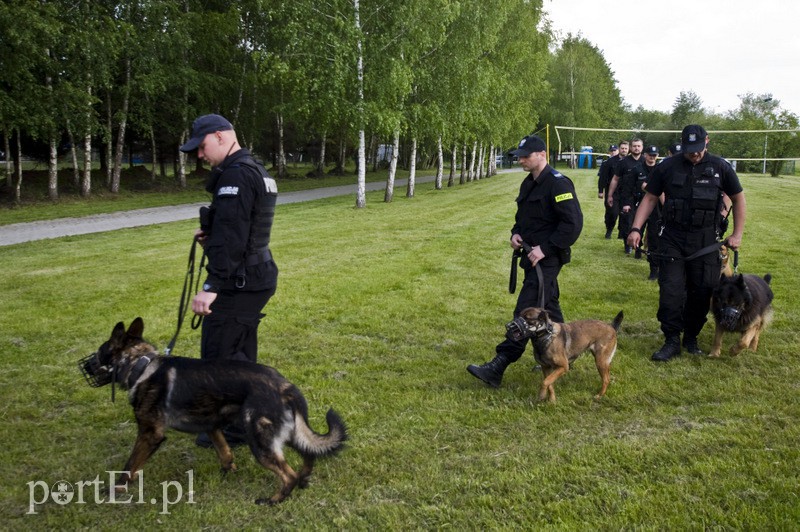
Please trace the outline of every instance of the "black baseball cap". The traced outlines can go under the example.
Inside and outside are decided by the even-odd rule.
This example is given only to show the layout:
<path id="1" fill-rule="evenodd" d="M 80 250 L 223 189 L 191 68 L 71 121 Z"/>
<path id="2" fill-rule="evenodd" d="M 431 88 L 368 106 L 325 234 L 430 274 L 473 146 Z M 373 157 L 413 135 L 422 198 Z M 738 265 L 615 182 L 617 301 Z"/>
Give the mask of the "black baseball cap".
<path id="1" fill-rule="evenodd" d="M 546 151 L 546 144 L 541 138 L 535 135 L 529 135 L 522 139 L 519 144 L 517 149 L 510 152 L 511 155 L 524 157 L 529 155 L 534 152 Z"/>
<path id="2" fill-rule="evenodd" d="M 670 146 L 670 151 L 674 154 L 681 152 L 681 144 L 679 143 L 677 143 Z"/>
<path id="3" fill-rule="evenodd" d="M 617 145 L 615 144 L 611 144 L 609 147 L 608 151 L 617 151 L 619 149 Z"/>
<path id="4" fill-rule="evenodd" d="M 653 145 L 649 145 L 644 151 L 645 155 L 652 155 L 656 156 L 659 154 L 659 150 L 657 146 Z"/>
<path id="5" fill-rule="evenodd" d="M 225 118 L 220 115 L 212 114 L 199 116 L 193 123 L 193 129 L 190 139 L 178 149 L 183 152 L 190 152 L 198 148 L 206 135 L 220 131 L 234 130 L 232 124 Z"/>
<path id="6" fill-rule="evenodd" d="M 685 153 L 693 153 L 705 150 L 707 133 L 703 127 L 699 125 L 688 125 L 682 130 L 681 147 L 681 151 Z"/>

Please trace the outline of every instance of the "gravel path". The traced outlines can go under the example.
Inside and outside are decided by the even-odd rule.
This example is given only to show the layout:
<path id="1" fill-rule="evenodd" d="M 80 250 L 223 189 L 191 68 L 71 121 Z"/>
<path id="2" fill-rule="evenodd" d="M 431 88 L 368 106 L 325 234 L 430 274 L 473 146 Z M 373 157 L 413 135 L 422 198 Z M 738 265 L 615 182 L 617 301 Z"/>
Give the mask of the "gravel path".
<path id="1" fill-rule="evenodd" d="M 65 218 L 0 226 L 0 246 L 6 246 L 30 241 L 101 232 L 133 227 L 165 223 L 197 218 L 199 207 L 209 203 L 200 203 L 135 210 L 73 218 Z M 288 204 L 338 196 L 355 195 L 356 190 L 355 185 L 345 185 L 279 194 L 277 204 Z M 366 183 L 366 191 L 384 190 L 385 181 Z M 395 181 L 395 191 L 407 185 L 407 179 L 399 179 Z M 430 182 L 434 180 L 434 176 L 424 176 L 416 178 L 416 183 Z"/>

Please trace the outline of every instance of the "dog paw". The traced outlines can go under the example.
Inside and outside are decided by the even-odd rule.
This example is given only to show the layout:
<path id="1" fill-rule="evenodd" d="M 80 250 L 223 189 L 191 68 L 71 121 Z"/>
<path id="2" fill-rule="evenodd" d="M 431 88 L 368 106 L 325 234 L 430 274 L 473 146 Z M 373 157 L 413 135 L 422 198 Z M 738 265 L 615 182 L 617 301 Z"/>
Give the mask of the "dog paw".
<path id="1" fill-rule="evenodd" d="M 713 352 L 708 354 L 708 358 L 719 358 L 720 356 L 720 352 Z"/>

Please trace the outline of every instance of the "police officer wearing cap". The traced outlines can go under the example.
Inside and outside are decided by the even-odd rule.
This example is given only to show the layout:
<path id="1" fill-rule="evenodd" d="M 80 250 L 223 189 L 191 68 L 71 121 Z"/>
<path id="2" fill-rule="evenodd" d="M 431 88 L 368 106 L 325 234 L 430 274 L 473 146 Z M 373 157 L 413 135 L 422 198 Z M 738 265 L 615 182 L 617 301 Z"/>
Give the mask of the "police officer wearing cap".
<path id="1" fill-rule="evenodd" d="M 603 199 L 607 196 L 610 183 L 614 170 L 614 166 L 621 160 L 620 149 L 616 144 L 611 144 L 608 152 L 609 156 L 600 166 L 598 170 L 598 198 Z M 604 220 L 606 227 L 605 239 L 610 239 L 613 230 L 616 224 L 618 215 L 618 209 L 614 206 L 609 206 L 607 202 L 604 202 L 605 207 Z"/>
<path id="2" fill-rule="evenodd" d="M 659 308 L 657 314 L 665 340 L 664 345 L 651 356 L 653 361 L 667 361 L 681 354 L 681 333 L 683 333 L 683 347 L 691 354 L 704 354 L 697 344 L 697 338 L 707 319 L 711 296 L 720 278 L 720 260 L 718 251 L 720 214 L 723 191 L 731 199 L 734 218 L 734 230 L 727 240 L 728 246 L 735 250 L 740 247 L 746 219 L 746 200 L 738 176 L 727 161 L 707 152 L 708 135 L 700 125 L 688 125 L 683 129 L 680 153 L 661 161 L 649 177 L 645 196 L 636 215 L 628 240 L 629 245 L 638 246 L 641 239 L 641 227 L 654 208 L 660 195 L 664 193 L 663 220 L 664 227 L 660 241 Z"/>
<path id="3" fill-rule="evenodd" d="M 530 247 L 530 252 L 522 254 L 521 266 L 524 270 L 524 281 L 517 300 L 514 317 L 518 316 L 524 308 L 541 306 L 539 276 L 536 271 L 537 265 L 542 276 L 542 294 L 545 308 L 555 322 L 564 322 L 559 302 L 559 288 L 557 278 L 562 266 L 570 261 L 570 248 L 580 235 L 583 225 L 583 216 L 574 186 L 570 179 L 548 166 L 546 146 L 543 140 L 537 136 L 531 135 L 523 139 L 511 154 L 518 157 L 522 169 L 529 173 L 521 184 L 518 196 L 515 223 L 511 230 L 510 246 L 517 252 L 524 248 L 523 243 Z M 492 387 L 499 387 L 505 369 L 524 354 L 528 340 L 520 342 L 507 339 L 497 345 L 494 359 L 482 365 L 471 365 L 467 367 L 468 372 Z"/>
<path id="4" fill-rule="evenodd" d="M 278 270 L 269 248 L 270 236 L 277 197 L 277 186 L 262 164 L 253 159 L 249 151 L 240 146 L 232 124 L 220 115 L 210 114 L 198 117 L 193 124 L 192 137 L 179 149 L 184 152 L 197 151 L 197 157 L 206 161 L 212 166 L 205 188 L 213 197 L 210 207 L 201 209 L 200 229 L 195 236 L 204 247 L 207 257 L 207 276 L 202 291 L 198 292 L 192 302 L 192 311 L 204 317 L 202 325 L 201 359 L 227 358 L 257 362 L 257 327 L 264 316 L 261 312 L 276 290 Z"/>

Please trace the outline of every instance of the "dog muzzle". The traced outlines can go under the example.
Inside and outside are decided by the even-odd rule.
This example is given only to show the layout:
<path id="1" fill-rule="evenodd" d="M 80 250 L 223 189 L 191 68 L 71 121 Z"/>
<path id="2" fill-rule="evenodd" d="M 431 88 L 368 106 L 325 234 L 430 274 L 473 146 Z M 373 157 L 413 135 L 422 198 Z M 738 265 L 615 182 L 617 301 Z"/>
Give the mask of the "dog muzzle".
<path id="1" fill-rule="evenodd" d="M 530 336 L 530 332 L 526 320 L 520 316 L 505 325 L 507 331 L 506 336 L 508 339 L 519 342 L 524 340 Z"/>
<path id="2" fill-rule="evenodd" d="M 114 380 L 114 370 L 113 366 L 109 365 L 104 366 L 99 363 L 97 352 L 83 358 L 78 361 L 78 365 L 79 369 L 89 385 L 93 387 L 101 387 L 110 383 Z"/>
<path id="3" fill-rule="evenodd" d="M 720 323 L 723 328 L 730 330 L 734 330 L 741 316 L 741 310 L 737 308 L 731 307 L 724 307 L 721 312 L 721 316 Z"/>

